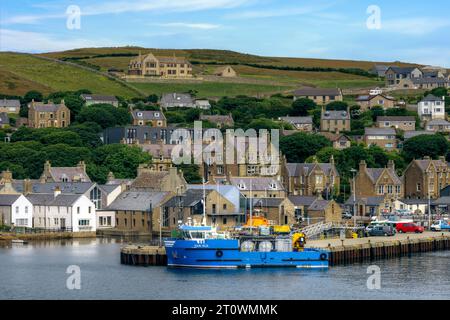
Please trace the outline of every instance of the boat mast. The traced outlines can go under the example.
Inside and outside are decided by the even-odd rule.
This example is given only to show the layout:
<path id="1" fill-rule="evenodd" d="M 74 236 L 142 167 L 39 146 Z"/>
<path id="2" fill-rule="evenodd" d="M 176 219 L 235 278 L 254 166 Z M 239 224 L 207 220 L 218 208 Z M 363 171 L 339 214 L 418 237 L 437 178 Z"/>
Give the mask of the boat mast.
<path id="1" fill-rule="evenodd" d="M 253 227 L 252 222 L 252 214 L 253 206 L 252 199 L 253 201 L 252 196 L 252 181 L 250 178 L 250 204 L 249 208 L 250 214 L 249 221 L 250 219 L 250 228 L 252 228 Z"/>
<path id="2" fill-rule="evenodd" d="M 203 178 L 203 212 L 202 225 L 205 226 L 206 226 L 206 199 L 205 182 L 205 178 Z"/>

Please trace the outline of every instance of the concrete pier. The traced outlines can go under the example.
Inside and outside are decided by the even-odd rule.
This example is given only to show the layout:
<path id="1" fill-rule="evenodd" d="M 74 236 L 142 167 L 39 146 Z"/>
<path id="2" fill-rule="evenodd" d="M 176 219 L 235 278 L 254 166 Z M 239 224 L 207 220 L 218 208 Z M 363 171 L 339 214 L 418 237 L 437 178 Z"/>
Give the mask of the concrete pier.
<path id="1" fill-rule="evenodd" d="M 450 233 L 434 232 L 426 232 L 422 234 L 398 234 L 393 237 L 375 237 L 355 239 L 328 239 L 311 241 L 307 243 L 307 247 L 326 249 L 330 251 L 330 266 L 342 265 L 372 261 L 380 259 L 387 259 L 412 255 L 410 254 L 446 250 L 450 250 Z"/>
<path id="2" fill-rule="evenodd" d="M 313 240 L 307 242 L 307 247 L 314 248 L 326 249 L 330 251 L 330 266 L 344 265 L 363 262 L 407 256 L 418 253 L 435 251 L 450 250 L 450 232 L 426 232 L 422 234 L 398 234 L 392 237 L 376 237 L 353 239 L 335 239 Z M 128 245 L 121 249 L 121 264 L 141 266 L 163 266 L 167 265 L 167 259 L 164 247 L 138 245 Z"/>

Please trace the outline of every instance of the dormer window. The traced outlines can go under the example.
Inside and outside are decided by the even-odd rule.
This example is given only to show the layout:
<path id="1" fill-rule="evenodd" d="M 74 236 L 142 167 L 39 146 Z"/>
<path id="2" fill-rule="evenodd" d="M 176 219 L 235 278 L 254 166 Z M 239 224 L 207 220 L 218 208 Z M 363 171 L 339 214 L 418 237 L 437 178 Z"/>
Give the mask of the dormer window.
<path id="1" fill-rule="evenodd" d="M 142 112 L 138 112 L 137 115 L 138 117 L 142 117 L 143 115 L 143 113 Z"/>
<path id="2" fill-rule="evenodd" d="M 242 190 L 245 190 L 246 189 L 245 184 L 241 182 L 241 183 L 238 184 L 238 188 Z"/>
<path id="3" fill-rule="evenodd" d="M 277 189 L 277 184 L 275 183 L 270 183 L 270 185 L 269 185 L 271 189 Z"/>
<path id="4" fill-rule="evenodd" d="M 160 115 L 157 111 L 154 115 L 155 117 L 159 117 Z"/>

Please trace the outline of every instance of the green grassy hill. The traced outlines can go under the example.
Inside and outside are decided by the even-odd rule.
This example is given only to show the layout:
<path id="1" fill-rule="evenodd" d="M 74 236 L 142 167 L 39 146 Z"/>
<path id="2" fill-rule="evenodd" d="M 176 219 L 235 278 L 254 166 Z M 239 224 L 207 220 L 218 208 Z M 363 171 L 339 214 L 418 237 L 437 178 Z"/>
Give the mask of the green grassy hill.
<path id="1" fill-rule="evenodd" d="M 0 52 L 0 94 L 22 94 L 32 89 L 36 89 L 45 93 L 62 90 L 75 90 L 86 88 L 95 93 L 110 94 L 126 97 L 130 97 L 146 94 L 159 94 L 167 92 L 197 90 L 202 97 L 213 97 L 243 95 L 256 95 L 271 94 L 279 92 L 286 93 L 300 86 L 335 87 L 346 88 L 367 88 L 383 85 L 381 81 L 359 73 L 341 71 L 347 69 L 370 70 L 376 62 L 273 57 L 265 57 L 222 50 L 192 49 L 183 50 L 155 49 L 135 47 L 119 47 L 115 48 L 86 48 L 35 55 Z M 194 73 L 200 77 L 210 76 L 219 65 L 232 64 L 240 76 L 228 82 L 216 82 L 212 81 L 196 83 L 189 82 L 141 83 L 131 83 L 125 84 L 120 81 L 115 81 L 104 74 L 110 69 L 126 71 L 130 59 L 140 53 L 145 54 L 151 52 L 158 56 L 172 56 L 185 57 L 194 64 Z M 381 64 L 410 65 L 405 63 L 395 62 L 377 62 Z M 321 68 L 319 73 L 309 68 Z M 287 68 L 298 68 L 293 70 Z"/>
<path id="2" fill-rule="evenodd" d="M 131 97 L 139 95 L 137 92 L 120 83 L 100 74 L 79 67 L 43 59 L 32 55 L 0 52 L 0 93 L 7 94 L 22 94 L 32 89 L 38 90 L 47 93 L 56 91 L 75 90 L 86 88 L 95 93 L 99 93 L 117 95 L 127 97 Z"/>

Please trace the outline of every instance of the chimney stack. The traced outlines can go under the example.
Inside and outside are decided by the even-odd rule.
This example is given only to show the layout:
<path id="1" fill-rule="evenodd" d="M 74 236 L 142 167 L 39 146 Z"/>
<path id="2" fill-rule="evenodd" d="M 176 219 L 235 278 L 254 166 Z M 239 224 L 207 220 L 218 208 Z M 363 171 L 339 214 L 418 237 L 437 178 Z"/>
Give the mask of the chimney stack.
<path id="1" fill-rule="evenodd" d="M 30 179 L 25 179 L 23 182 L 23 193 L 26 195 L 32 193 L 32 184 Z"/>
<path id="2" fill-rule="evenodd" d="M 388 163 L 387 167 L 390 169 L 395 171 L 395 164 L 393 160 L 389 160 Z"/>
<path id="3" fill-rule="evenodd" d="M 61 190 L 59 186 L 56 186 L 54 192 L 54 196 L 55 198 L 61 194 Z"/>
<path id="4" fill-rule="evenodd" d="M 365 171 L 367 168 L 367 164 L 365 160 L 362 160 L 359 165 L 359 171 Z"/>

